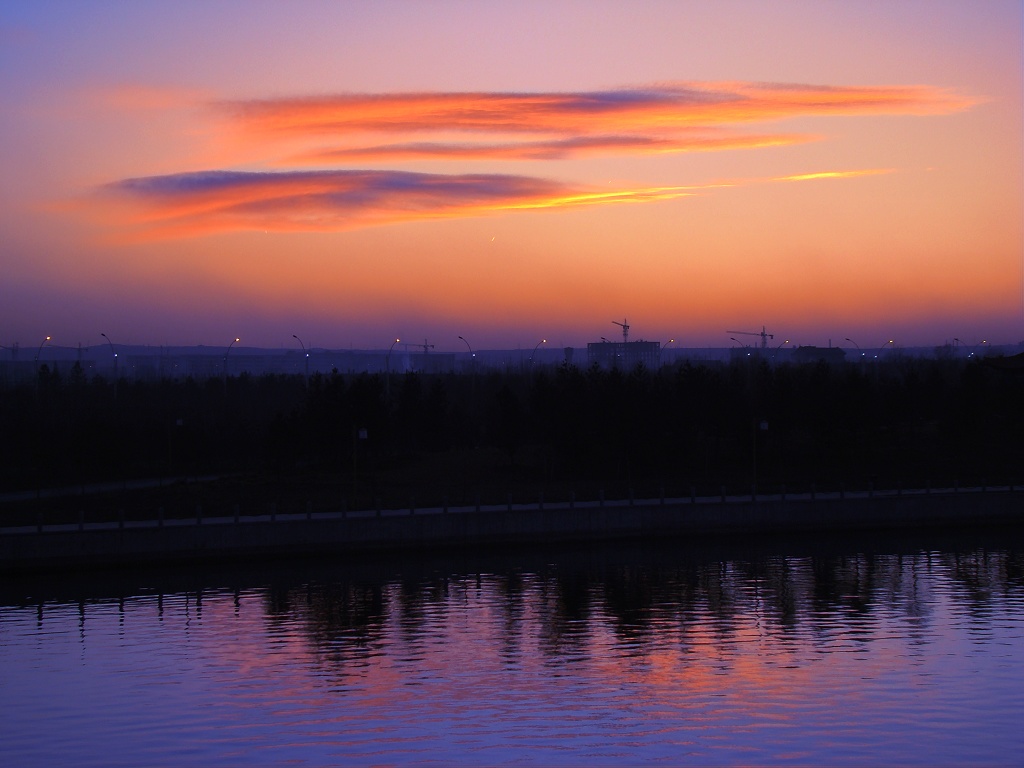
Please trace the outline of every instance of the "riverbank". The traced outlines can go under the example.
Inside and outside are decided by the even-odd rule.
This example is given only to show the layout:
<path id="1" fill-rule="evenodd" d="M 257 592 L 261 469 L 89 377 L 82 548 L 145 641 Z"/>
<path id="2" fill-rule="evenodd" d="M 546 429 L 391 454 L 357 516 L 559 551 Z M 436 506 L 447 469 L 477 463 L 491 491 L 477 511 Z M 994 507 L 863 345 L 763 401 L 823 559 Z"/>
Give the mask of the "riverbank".
<path id="1" fill-rule="evenodd" d="M 844 492 L 576 502 L 324 512 L 203 517 L 201 511 L 193 518 L 23 526 L 0 528 L 0 571 L 93 567 L 120 567 L 125 565 L 329 554 L 349 555 L 387 551 L 565 541 L 588 541 L 673 536 L 694 540 L 701 537 L 750 536 L 797 533 L 1024 525 L 1024 488 L 1004 487 L 992 488 L 954 488 L 852 493 Z"/>

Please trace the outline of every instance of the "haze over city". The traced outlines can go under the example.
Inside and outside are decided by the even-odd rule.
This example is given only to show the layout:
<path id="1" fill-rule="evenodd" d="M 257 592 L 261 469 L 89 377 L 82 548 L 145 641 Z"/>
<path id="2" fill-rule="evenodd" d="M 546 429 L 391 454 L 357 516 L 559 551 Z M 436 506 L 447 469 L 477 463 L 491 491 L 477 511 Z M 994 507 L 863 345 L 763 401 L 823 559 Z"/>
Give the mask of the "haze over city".
<path id="1" fill-rule="evenodd" d="M 812 346 L 854 337 L 863 345 L 1015 344 L 1024 339 L 1022 308 L 1022 7 L 1015 1 L 929 2 L 886 4 L 800 2 L 622 3 L 128 4 L 8 3 L 0 11 L 0 235 L 0 345 L 34 348 L 48 335 L 61 345 L 146 344 L 294 347 L 296 336 L 319 348 L 386 348 L 393 339 L 429 339 L 441 351 L 461 351 L 466 336 L 476 348 L 528 348 L 544 337 L 553 345 L 580 347 L 616 332 L 610 321 L 630 319 L 632 336 L 690 347 L 731 345 L 726 329 L 767 330 Z"/>

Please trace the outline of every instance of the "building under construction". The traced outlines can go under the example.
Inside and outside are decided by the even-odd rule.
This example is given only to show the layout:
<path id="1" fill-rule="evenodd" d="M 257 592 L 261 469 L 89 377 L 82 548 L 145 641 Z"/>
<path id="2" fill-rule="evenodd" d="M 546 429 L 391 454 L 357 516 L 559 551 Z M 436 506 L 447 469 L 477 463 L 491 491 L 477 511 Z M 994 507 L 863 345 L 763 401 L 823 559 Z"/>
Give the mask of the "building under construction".
<path id="1" fill-rule="evenodd" d="M 600 342 L 587 343 L 588 365 L 595 365 L 608 370 L 615 368 L 628 371 L 640 365 L 650 369 L 660 368 L 661 350 L 661 342 L 638 341 L 628 342 L 629 326 L 625 318 L 623 322 L 611 321 L 622 329 L 623 341 L 615 342 L 602 338 Z"/>
<path id="2" fill-rule="evenodd" d="M 633 369 L 640 364 L 647 368 L 654 369 L 660 367 L 660 357 L 661 347 L 660 342 L 637 341 L 631 342 L 614 342 L 604 340 L 600 342 L 588 343 L 587 348 L 589 366 L 596 363 L 599 367 L 607 369 L 616 368 L 627 371 Z"/>

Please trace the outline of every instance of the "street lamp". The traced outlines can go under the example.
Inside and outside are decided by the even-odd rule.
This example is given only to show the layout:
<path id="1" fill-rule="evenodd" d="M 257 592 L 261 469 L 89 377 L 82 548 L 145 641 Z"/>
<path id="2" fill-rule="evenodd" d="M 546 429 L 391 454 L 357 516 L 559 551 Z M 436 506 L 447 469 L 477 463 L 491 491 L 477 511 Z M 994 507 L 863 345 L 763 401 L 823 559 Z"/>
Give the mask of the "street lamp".
<path id="1" fill-rule="evenodd" d="M 309 352 L 307 351 L 303 342 L 297 335 L 293 334 L 293 338 L 294 338 L 299 342 L 305 357 L 305 377 L 308 381 L 309 375 L 308 371 L 309 363 Z"/>
<path id="2" fill-rule="evenodd" d="M 475 383 L 476 379 L 475 366 L 475 352 L 473 352 L 472 348 L 468 341 L 463 336 L 459 335 L 458 338 L 463 341 L 466 345 L 470 355 L 471 390 L 471 394 L 475 402 Z"/>
<path id="3" fill-rule="evenodd" d="M 953 341 L 953 347 L 960 347 L 967 346 L 967 357 L 974 357 L 974 344 L 969 344 L 962 339 L 954 338 Z"/>
<path id="4" fill-rule="evenodd" d="M 729 338 L 738 345 L 742 349 L 747 349 L 747 345 L 744 344 L 734 337 Z M 751 352 L 747 351 L 745 356 L 749 357 L 751 356 Z"/>
<path id="5" fill-rule="evenodd" d="M 401 341 L 397 336 L 390 346 L 386 358 L 386 397 L 389 397 L 390 389 L 390 356 L 394 346 Z"/>
<path id="6" fill-rule="evenodd" d="M 228 357 L 230 350 L 234 344 L 240 341 L 240 338 L 236 337 L 228 346 L 225 353 L 223 360 L 224 376 L 225 380 L 227 377 L 227 363 Z"/>
<path id="7" fill-rule="evenodd" d="M 475 370 L 475 355 L 469 342 L 463 336 L 459 335 L 458 338 L 463 341 L 466 345 L 470 355 L 471 370 Z"/>
<path id="8" fill-rule="evenodd" d="M 874 357 L 878 359 L 882 352 L 886 347 L 894 344 L 894 340 L 889 340 L 880 347 Z"/>
<path id="9" fill-rule="evenodd" d="M 984 346 L 988 344 L 987 340 L 982 340 L 976 345 L 967 344 L 959 338 L 954 338 L 954 342 L 959 345 L 962 346 L 966 345 L 969 351 L 968 352 L 967 357 L 970 358 L 976 355 L 976 347 L 980 346 Z"/>
<path id="10" fill-rule="evenodd" d="M 849 342 L 855 346 L 863 359 L 864 354 L 863 352 L 857 343 L 852 339 L 848 337 L 844 339 Z"/>
<path id="11" fill-rule="evenodd" d="M 37 349 L 37 353 L 35 357 L 35 364 L 38 365 L 39 358 L 41 353 L 41 350 L 45 343 L 51 340 L 51 336 L 47 335 L 41 343 Z"/>
<path id="12" fill-rule="evenodd" d="M 111 350 L 114 362 L 114 370 L 115 382 L 118 378 L 118 356 L 110 339 L 106 334 L 101 332 L 101 336 L 107 340 Z"/>
<path id="13" fill-rule="evenodd" d="M 533 363 L 535 354 L 540 345 L 546 343 L 546 339 L 543 339 L 537 343 L 534 348 L 531 354 L 530 360 L 531 366 Z"/>

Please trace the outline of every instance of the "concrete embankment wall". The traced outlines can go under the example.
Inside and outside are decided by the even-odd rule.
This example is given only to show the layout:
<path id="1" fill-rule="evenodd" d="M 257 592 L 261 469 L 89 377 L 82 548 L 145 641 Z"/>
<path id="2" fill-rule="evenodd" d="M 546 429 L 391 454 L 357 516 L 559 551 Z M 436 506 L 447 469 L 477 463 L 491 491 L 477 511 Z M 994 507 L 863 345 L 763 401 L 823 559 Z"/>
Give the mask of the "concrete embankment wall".
<path id="1" fill-rule="evenodd" d="M 931 492 L 920 491 L 888 494 L 662 500 L 533 506 L 320 514 L 303 516 L 156 521 L 126 525 L 57 526 L 0 530 L 0 570 L 166 562 L 195 559 L 334 553 L 354 553 L 417 548 L 669 536 L 763 535 L 777 533 L 1024 524 L 1024 491 L 1013 489 Z"/>

